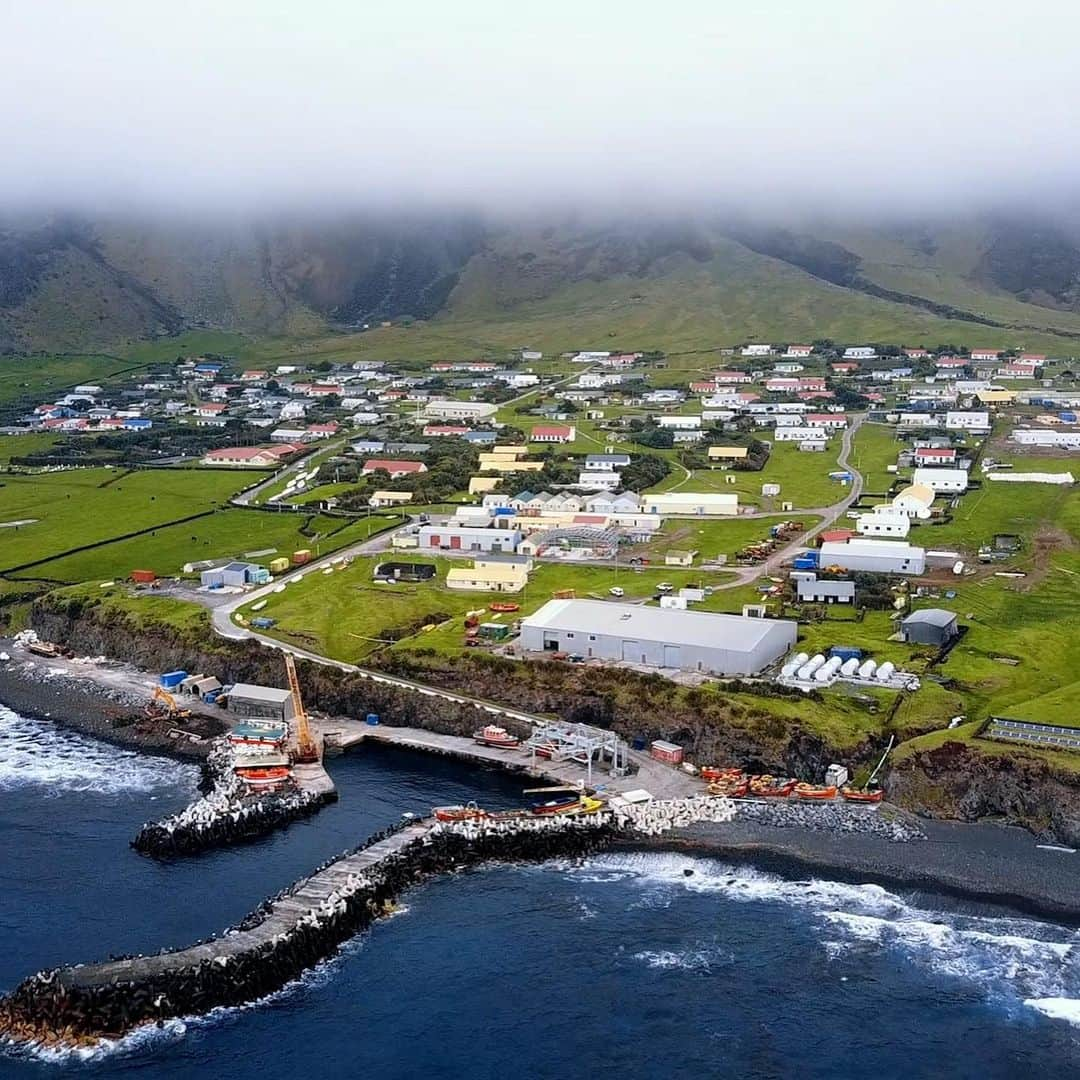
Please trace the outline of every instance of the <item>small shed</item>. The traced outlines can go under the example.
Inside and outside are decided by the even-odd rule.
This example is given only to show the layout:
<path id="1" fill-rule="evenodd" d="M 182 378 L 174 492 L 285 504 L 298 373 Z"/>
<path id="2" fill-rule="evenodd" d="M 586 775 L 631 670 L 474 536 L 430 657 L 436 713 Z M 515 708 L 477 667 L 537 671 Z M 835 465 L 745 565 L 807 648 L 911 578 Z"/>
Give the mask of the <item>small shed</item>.
<path id="1" fill-rule="evenodd" d="M 686 567 L 690 567 L 696 554 L 694 551 L 673 550 L 666 552 L 665 559 L 665 565 L 669 566 Z"/>
<path id="2" fill-rule="evenodd" d="M 929 608 L 914 612 L 905 618 L 901 625 L 901 632 L 904 640 L 909 643 L 942 646 L 946 644 L 959 633 L 957 614 L 943 609 Z"/>
<path id="3" fill-rule="evenodd" d="M 654 740 L 650 746 L 650 755 L 655 759 L 670 764 L 676 765 L 682 763 L 684 750 L 680 745 L 663 740 Z"/>

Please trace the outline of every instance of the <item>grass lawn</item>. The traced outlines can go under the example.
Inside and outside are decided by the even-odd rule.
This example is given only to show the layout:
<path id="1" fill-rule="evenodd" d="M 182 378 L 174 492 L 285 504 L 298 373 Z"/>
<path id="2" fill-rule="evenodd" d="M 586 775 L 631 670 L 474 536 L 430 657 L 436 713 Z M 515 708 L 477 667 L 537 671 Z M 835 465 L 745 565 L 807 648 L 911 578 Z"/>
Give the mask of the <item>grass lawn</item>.
<path id="1" fill-rule="evenodd" d="M 769 538 L 770 526 L 790 519 L 786 514 L 771 517 L 749 518 L 723 518 L 704 520 L 667 519 L 654 538 L 648 544 L 635 547 L 632 554 L 647 552 L 650 557 L 662 557 L 666 552 L 674 550 L 682 551 L 691 550 L 699 552 L 698 562 L 724 554 L 731 560 L 737 551 L 751 543 Z M 821 519 L 813 515 L 797 518 L 809 530 Z"/>
<path id="2" fill-rule="evenodd" d="M 0 530 L 0 570 L 207 510 L 223 502 L 245 482 L 245 478 L 231 473 L 203 471 L 140 471 L 126 474 L 121 470 L 101 468 L 5 477 L 0 485 L 0 521 L 36 519 L 33 524 Z"/>
<path id="3" fill-rule="evenodd" d="M 845 488 L 828 477 L 829 472 L 837 470 L 836 457 L 839 450 L 839 439 L 834 437 L 825 453 L 801 452 L 795 443 L 776 443 L 764 468 L 760 472 L 712 470 L 694 470 L 688 478 L 685 470 L 677 464 L 673 464 L 672 472 L 651 491 L 691 491 L 738 493 L 741 504 L 778 511 L 782 502 L 792 502 L 796 509 L 829 506 L 844 496 Z M 761 491 L 763 483 L 778 483 L 781 490 L 778 496 L 763 497 Z"/>
<path id="4" fill-rule="evenodd" d="M 520 603 L 522 612 L 489 618 L 514 619 L 534 611 L 552 598 L 553 591 L 573 588 L 579 597 L 607 598 L 609 588 L 616 584 L 625 590 L 627 600 L 650 597 L 661 580 L 680 586 L 722 582 L 727 575 L 663 568 L 640 572 L 606 567 L 538 564 L 525 591 L 511 595 L 449 590 L 444 583 L 448 569 L 468 564 L 460 560 L 413 555 L 409 552 L 395 552 L 381 558 L 436 565 L 437 571 L 434 581 L 416 585 L 383 586 L 372 583 L 372 573 L 379 558 L 357 558 L 348 568 L 328 575 L 317 571 L 280 594 L 273 594 L 259 614 L 280 620 L 271 633 L 283 639 L 313 647 L 339 660 L 357 661 L 380 646 L 379 637 L 394 627 L 419 627 L 430 616 L 438 614 L 453 616 L 448 623 L 400 641 L 394 648 L 428 647 L 451 653 L 463 650 L 464 613 L 484 608 L 496 598 Z"/>
<path id="5" fill-rule="evenodd" d="M 184 563 L 212 558 L 241 558 L 266 566 L 273 559 L 305 547 L 322 555 L 365 539 L 400 520 L 377 515 L 355 521 L 317 514 L 270 513 L 230 508 L 200 520 L 154 530 L 148 534 L 59 558 L 26 571 L 22 576 L 69 582 L 97 581 L 128 576 L 132 569 L 150 569 L 163 576 L 179 574 Z M 254 556 L 252 552 L 272 551 Z"/>
<path id="6" fill-rule="evenodd" d="M 898 452 L 906 445 L 896 438 L 894 427 L 873 423 L 864 423 L 855 434 L 849 459 L 851 465 L 864 476 L 864 490 L 881 492 L 887 490 L 892 479 L 886 468 L 889 464 L 895 466 Z"/>
<path id="7" fill-rule="evenodd" d="M 340 455 L 347 444 L 347 440 L 338 438 L 303 459 L 301 469 L 292 471 L 276 483 L 269 486 L 261 491 L 252 501 L 256 504 L 265 504 L 273 496 L 283 492 L 288 482 L 296 476 L 298 472 L 309 472 L 335 456 Z"/>
<path id="8" fill-rule="evenodd" d="M 55 445 L 62 436 L 51 432 L 30 432 L 26 434 L 0 436 L 0 464 L 8 464 L 13 457 L 21 457 L 46 450 Z"/>
<path id="9" fill-rule="evenodd" d="M 117 585 L 104 589 L 97 585 L 83 584 L 53 591 L 49 597 L 59 602 L 88 603 L 109 612 L 119 612 L 138 626 L 168 625 L 186 635 L 197 636 L 209 647 L 213 646 L 214 638 L 209 611 L 201 605 L 147 592 L 132 592 L 125 586 Z"/>

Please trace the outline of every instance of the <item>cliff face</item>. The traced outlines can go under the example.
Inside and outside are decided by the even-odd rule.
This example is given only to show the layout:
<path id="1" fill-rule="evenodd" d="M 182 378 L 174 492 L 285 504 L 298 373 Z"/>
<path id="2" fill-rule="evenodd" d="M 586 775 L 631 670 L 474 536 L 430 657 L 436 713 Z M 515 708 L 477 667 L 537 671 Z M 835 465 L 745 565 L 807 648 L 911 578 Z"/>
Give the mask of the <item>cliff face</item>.
<path id="1" fill-rule="evenodd" d="M 1069 844 L 1080 844 L 1080 775 L 1055 767 L 1045 759 L 1019 751 L 1007 753 L 987 753 L 965 742 L 952 741 L 930 750 L 918 752 L 903 758 L 888 776 L 888 799 L 917 813 L 936 818 L 971 821 L 986 817 L 1000 817 L 1038 833 L 1051 835 Z"/>

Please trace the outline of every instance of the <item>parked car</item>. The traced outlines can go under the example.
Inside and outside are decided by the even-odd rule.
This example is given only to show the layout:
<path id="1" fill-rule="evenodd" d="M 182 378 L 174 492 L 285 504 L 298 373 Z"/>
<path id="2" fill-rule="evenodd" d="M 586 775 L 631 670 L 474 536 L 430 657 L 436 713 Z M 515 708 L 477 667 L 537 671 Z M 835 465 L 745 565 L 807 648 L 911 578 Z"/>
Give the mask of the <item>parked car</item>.
<path id="1" fill-rule="evenodd" d="M 609 588 L 609 594 L 614 597 L 619 598 L 623 597 L 625 594 L 625 590 L 618 586 Z"/>
<path id="2" fill-rule="evenodd" d="M 673 584 L 669 582 L 660 582 L 657 587 L 657 591 L 662 594 L 664 594 L 672 592 L 674 588 Z"/>

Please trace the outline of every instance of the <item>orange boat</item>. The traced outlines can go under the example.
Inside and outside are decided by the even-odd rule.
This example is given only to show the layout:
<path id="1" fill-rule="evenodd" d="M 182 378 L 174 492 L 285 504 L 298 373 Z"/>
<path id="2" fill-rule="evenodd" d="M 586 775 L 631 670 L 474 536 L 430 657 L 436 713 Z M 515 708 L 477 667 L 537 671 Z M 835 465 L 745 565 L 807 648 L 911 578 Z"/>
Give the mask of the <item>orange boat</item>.
<path id="1" fill-rule="evenodd" d="M 498 748 L 514 748 L 520 744 L 520 739 L 506 731 L 506 729 L 497 725 L 487 725 L 480 731 L 474 733 L 474 741 L 478 744 Z"/>
<path id="2" fill-rule="evenodd" d="M 807 783 L 797 783 L 793 789 L 796 797 L 805 799 L 820 800 L 830 800 L 835 798 L 837 794 L 837 786 L 818 786 Z"/>
<path id="3" fill-rule="evenodd" d="M 786 798 L 792 794 L 798 782 L 793 779 L 780 779 L 767 774 L 759 776 L 752 777 L 750 783 L 750 794 L 761 797 Z"/>
<path id="4" fill-rule="evenodd" d="M 851 802 L 873 804 L 880 803 L 883 799 L 883 790 L 879 789 L 873 791 L 859 790 L 848 787 L 844 787 L 841 791 L 842 798 Z"/>
<path id="5" fill-rule="evenodd" d="M 491 612 L 515 612 L 520 610 L 520 604 L 512 602 L 494 602 L 489 605 Z"/>
<path id="6" fill-rule="evenodd" d="M 471 802 L 465 805 L 455 805 L 439 807 L 435 807 L 433 811 L 435 817 L 438 821 L 449 822 L 457 822 L 469 820 L 479 820 L 487 816 L 487 812 L 477 806 L 476 802 Z"/>
<path id="7" fill-rule="evenodd" d="M 742 770 L 736 767 L 730 768 L 723 768 L 712 766 L 706 766 L 701 768 L 700 773 L 701 778 L 706 781 L 722 781 L 741 777 L 743 775 Z"/>
<path id="8" fill-rule="evenodd" d="M 742 798 L 748 794 L 750 783 L 748 779 L 744 777 L 742 779 L 730 778 L 709 783 L 708 790 L 711 795 L 733 798 Z"/>
<path id="9" fill-rule="evenodd" d="M 246 783 L 251 786 L 268 786 L 282 783 L 290 779 L 291 771 L 289 766 L 271 766 L 267 767 L 255 767 L 241 768 L 236 770 L 238 776 Z"/>

